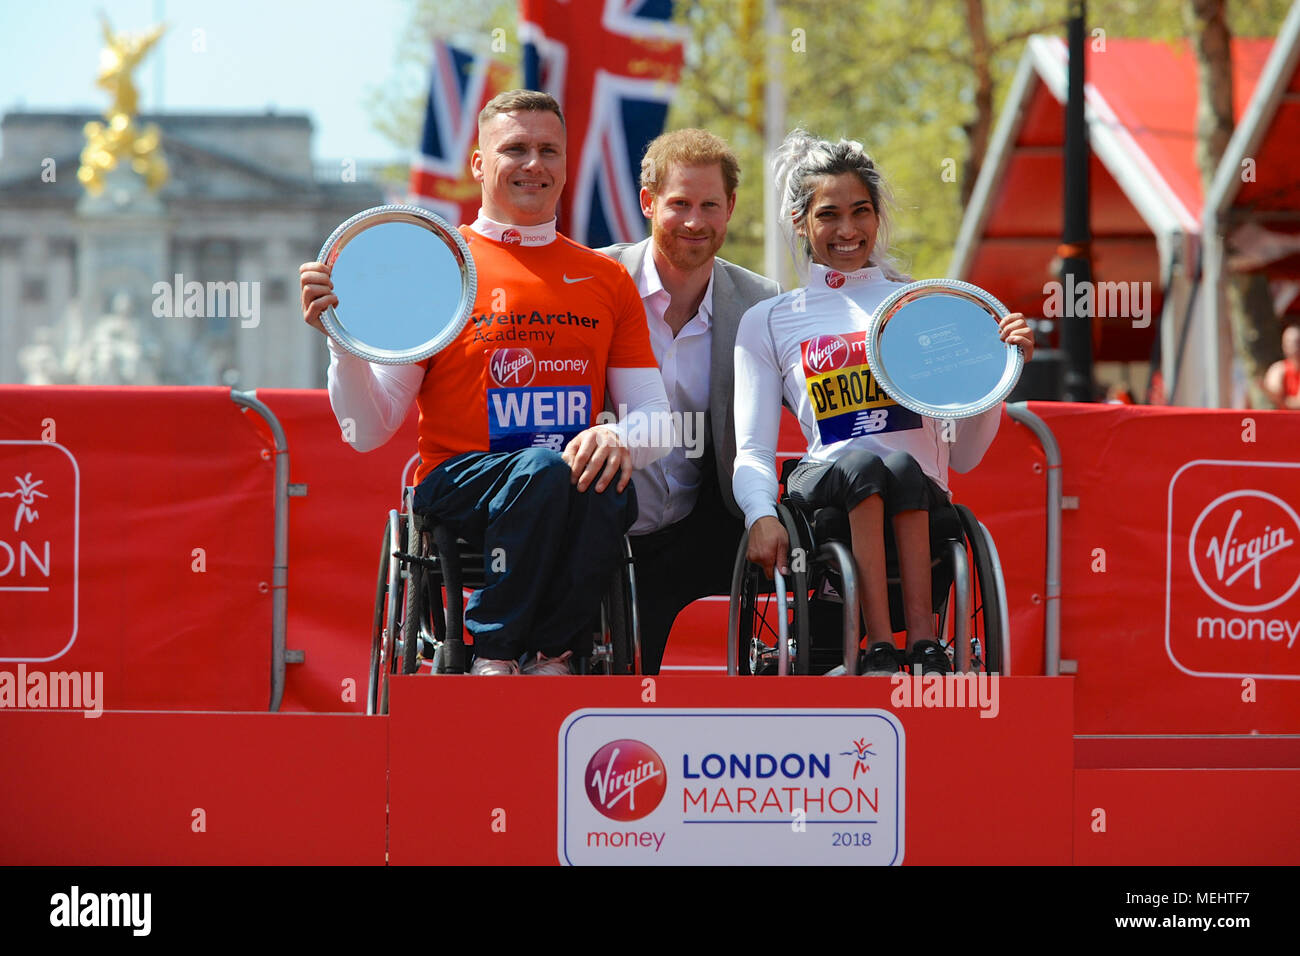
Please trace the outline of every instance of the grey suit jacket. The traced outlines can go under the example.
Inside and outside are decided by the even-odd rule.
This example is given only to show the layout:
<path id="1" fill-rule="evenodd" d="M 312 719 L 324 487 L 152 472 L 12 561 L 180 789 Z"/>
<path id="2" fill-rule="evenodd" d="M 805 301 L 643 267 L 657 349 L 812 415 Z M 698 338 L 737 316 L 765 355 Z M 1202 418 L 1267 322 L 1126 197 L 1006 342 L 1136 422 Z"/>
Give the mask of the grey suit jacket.
<path id="1" fill-rule="evenodd" d="M 720 487 L 724 503 L 733 514 L 740 515 L 732 490 L 732 474 L 736 452 L 734 417 L 734 349 L 740 319 L 747 309 L 758 302 L 781 293 L 780 286 L 775 282 L 720 258 L 715 258 L 713 273 L 713 313 L 711 321 L 711 362 L 709 392 L 709 425 Z M 619 244 L 596 250 L 618 260 L 636 280 L 641 270 L 652 239 L 647 239 L 635 244 Z"/>

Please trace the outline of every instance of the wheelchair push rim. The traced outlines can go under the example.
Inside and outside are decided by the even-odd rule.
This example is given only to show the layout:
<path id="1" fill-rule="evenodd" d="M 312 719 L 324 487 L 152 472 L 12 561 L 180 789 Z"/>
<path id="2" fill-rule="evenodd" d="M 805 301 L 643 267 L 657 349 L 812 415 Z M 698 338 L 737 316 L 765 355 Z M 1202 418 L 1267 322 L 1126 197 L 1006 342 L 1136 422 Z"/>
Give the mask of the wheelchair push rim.
<path id="1" fill-rule="evenodd" d="M 969 509 L 962 505 L 956 505 L 970 554 L 970 579 L 972 584 L 969 613 L 969 637 L 971 654 L 980 658 L 981 667 L 971 667 L 989 673 L 1006 674 L 1007 624 L 1005 591 L 995 545 L 990 534 Z"/>
<path id="2" fill-rule="evenodd" d="M 728 620 L 728 673 L 750 676 L 780 674 L 785 656 L 787 673 L 805 675 L 809 673 L 808 606 L 808 581 L 805 545 L 788 509 L 781 503 L 777 511 L 790 541 L 790 573 L 780 583 L 785 593 L 785 601 L 778 597 L 775 583 L 769 591 L 767 573 L 746 558 L 749 535 L 748 529 L 742 534 L 733 571 Z M 783 655 L 781 631 L 785 632 Z"/>
<path id="3" fill-rule="evenodd" d="M 367 702 L 367 714 L 386 714 L 388 710 L 389 684 L 388 676 L 395 672 L 395 658 L 400 586 L 400 562 L 393 559 L 393 554 L 401 550 L 401 524 L 396 511 L 390 510 L 383 536 L 373 624 Z"/>

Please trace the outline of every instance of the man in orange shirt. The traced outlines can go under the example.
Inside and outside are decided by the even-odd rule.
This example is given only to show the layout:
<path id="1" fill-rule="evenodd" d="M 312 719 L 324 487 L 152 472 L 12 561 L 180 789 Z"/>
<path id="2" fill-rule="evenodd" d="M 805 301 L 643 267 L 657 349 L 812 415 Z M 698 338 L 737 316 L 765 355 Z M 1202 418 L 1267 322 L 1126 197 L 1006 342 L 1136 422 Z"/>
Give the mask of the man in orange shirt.
<path id="1" fill-rule="evenodd" d="M 403 366 L 375 366 L 345 352 L 330 339 L 329 393 L 338 420 L 353 419 L 359 452 L 380 446 L 397 430 L 414 400 L 420 412 L 416 508 L 504 559 L 505 571 L 487 568 L 487 584 L 467 600 L 464 620 L 475 641 L 472 674 L 519 674 L 519 659 L 527 652 L 524 674 L 567 674 L 574 642 L 586 633 L 617 561 L 621 537 L 636 517 L 635 491 L 629 487 L 630 473 L 664 455 L 669 448 L 629 444 L 625 425 L 596 424 L 607 386 L 613 401 L 638 417 L 668 416 L 669 407 L 648 338 L 637 288 L 622 267 L 556 233 L 555 209 L 566 178 L 564 117 L 554 99 L 540 92 L 516 90 L 496 96 L 479 116 L 479 145 L 470 162 L 482 190 L 482 208 L 474 225 L 461 227 L 478 271 L 478 290 L 471 319 L 455 342 L 422 363 Z M 337 301 L 325 265 L 309 262 L 300 268 L 304 320 L 324 333 L 319 315 Z"/>

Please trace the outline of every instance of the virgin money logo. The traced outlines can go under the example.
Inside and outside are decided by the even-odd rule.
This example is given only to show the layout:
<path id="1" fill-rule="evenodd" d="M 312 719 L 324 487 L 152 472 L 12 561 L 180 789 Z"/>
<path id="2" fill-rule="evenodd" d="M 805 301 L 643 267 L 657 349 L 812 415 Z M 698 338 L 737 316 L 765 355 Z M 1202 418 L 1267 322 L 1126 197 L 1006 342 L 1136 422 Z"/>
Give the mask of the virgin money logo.
<path id="1" fill-rule="evenodd" d="M 1193 573 L 1205 594 L 1224 607 L 1243 612 L 1256 612 L 1270 609 L 1284 602 L 1300 588 L 1296 542 L 1300 541 L 1300 517 L 1288 503 L 1273 494 L 1258 490 L 1239 490 L 1219 496 L 1203 509 L 1193 526 L 1188 545 L 1188 553 Z"/>
<path id="2" fill-rule="evenodd" d="M 657 752 L 642 742 L 629 739 L 619 739 L 602 746 L 588 762 L 584 775 L 587 796 L 593 807 L 610 819 L 625 821 L 640 819 L 652 813 L 660 804 L 667 788 L 666 768 Z"/>
<path id="3" fill-rule="evenodd" d="M 849 345 L 840 335 L 821 335 L 807 342 L 805 353 L 805 361 L 809 370 L 818 374 L 843 368 L 849 357 Z"/>
<path id="4" fill-rule="evenodd" d="M 489 362 L 489 372 L 494 382 L 500 387 L 526 387 L 535 377 L 537 364 L 532 352 L 527 349 L 504 348 L 496 350 L 491 356 Z"/>
<path id="5" fill-rule="evenodd" d="M 501 240 L 504 244 L 513 245 L 522 243 L 522 235 L 517 229 L 511 228 L 504 230 L 501 236 Z"/>
<path id="6" fill-rule="evenodd" d="M 1289 461 L 1242 461 L 1197 459 L 1180 466 L 1169 481 L 1166 541 L 1166 649 L 1171 662 L 1186 674 L 1210 677 L 1261 677 L 1300 681 L 1300 534 L 1295 493 L 1300 484 L 1300 463 Z"/>
<path id="7" fill-rule="evenodd" d="M 837 271 L 832 270 L 827 273 L 825 277 L 825 281 L 828 286 L 833 289 L 837 289 L 841 287 L 845 284 L 846 279 L 845 275 Z"/>

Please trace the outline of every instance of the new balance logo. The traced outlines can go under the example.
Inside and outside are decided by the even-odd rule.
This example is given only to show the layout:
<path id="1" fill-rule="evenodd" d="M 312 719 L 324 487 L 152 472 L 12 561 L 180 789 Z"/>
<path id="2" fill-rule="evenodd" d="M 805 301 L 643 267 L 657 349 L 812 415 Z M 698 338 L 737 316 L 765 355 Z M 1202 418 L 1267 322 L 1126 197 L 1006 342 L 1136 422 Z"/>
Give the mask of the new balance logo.
<path id="1" fill-rule="evenodd" d="M 855 418 L 852 436 L 869 434 L 884 429 L 888 423 L 888 412 L 884 409 L 860 411 Z"/>

